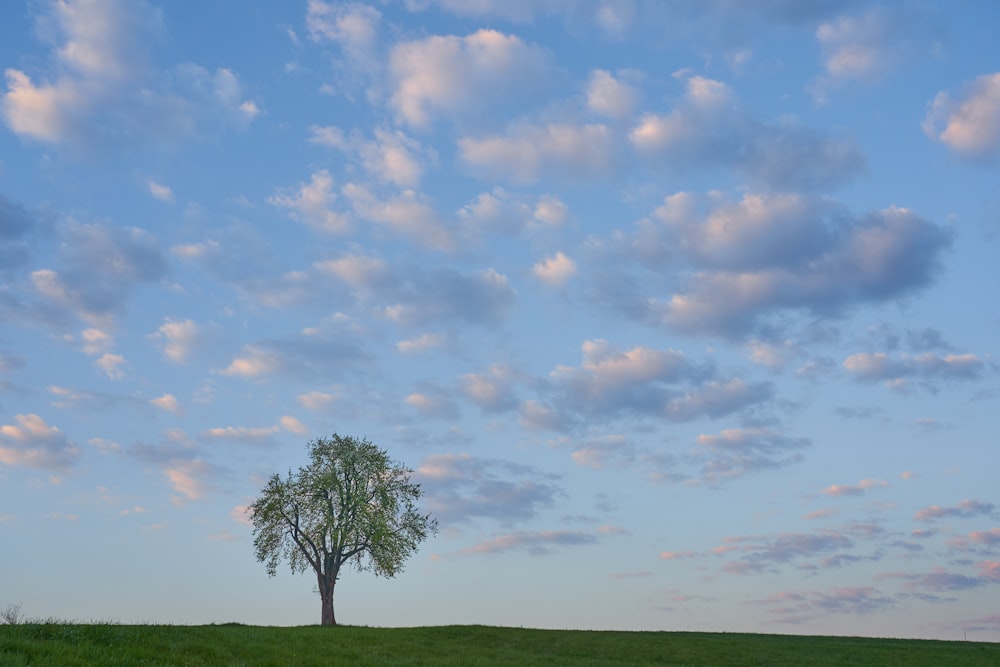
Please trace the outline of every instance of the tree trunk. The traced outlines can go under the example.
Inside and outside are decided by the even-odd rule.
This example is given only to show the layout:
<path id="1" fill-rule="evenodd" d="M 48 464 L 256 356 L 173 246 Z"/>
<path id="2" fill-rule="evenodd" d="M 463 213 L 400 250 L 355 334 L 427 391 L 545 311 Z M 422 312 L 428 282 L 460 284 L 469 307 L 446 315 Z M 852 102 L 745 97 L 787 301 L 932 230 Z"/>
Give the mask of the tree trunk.
<path id="1" fill-rule="evenodd" d="M 334 588 L 335 580 L 332 582 L 325 582 L 321 576 L 319 584 L 319 588 L 321 597 L 321 625 L 326 626 L 337 626 L 334 610 Z"/>

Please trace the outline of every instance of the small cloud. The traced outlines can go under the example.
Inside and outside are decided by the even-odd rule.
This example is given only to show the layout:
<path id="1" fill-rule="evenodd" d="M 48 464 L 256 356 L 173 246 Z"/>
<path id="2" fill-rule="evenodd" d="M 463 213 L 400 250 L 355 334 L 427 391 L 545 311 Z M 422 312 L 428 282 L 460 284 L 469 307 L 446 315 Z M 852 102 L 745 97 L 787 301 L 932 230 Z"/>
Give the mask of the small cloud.
<path id="1" fill-rule="evenodd" d="M 947 92 L 940 92 L 930 105 L 923 123 L 923 130 L 929 137 L 943 143 L 960 156 L 976 161 L 992 161 L 1000 152 L 1000 72 L 980 76 L 967 86 L 963 97 L 955 101 Z"/>
<path id="2" fill-rule="evenodd" d="M 178 401 L 174 395 L 167 393 L 157 398 L 150 400 L 150 404 L 161 409 L 174 414 L 180 414 L 181 409 Z"/>
<path id="3" fill-rule="evenodd" d="M 282 416 L 279 422 L 282 428 L 291 433 L 298 435 L 305 435 L 308 433 L 308 429 L 303 423 L 293 416 Z"/>
<path id="4" fill-rule="evenodd" d="M 119 355 L 110 353 L 106 353 L 94 362 L 94 365 L 100 369 L 110 380 L 119 380 L 125 377 L 122 368 L 126 363 L 125 358 Z"/>
<path id="5" fill-rule="evenodd" d="M 404 354 L 413 354 L 422 352 L 442 346 L 447 341 L 444 335 L 432 333 L 425 333 L 415 338 L 400 341 L 395 344 L 397 351 Z"/>
<path id="6" fill-rule="evenodd" d="M 977 500 L 965 499 L 954 506 L 946 507 L 934 505 L 918 510 L 913 517 L 918 521 L 929 521 L 947 518 L 970 518 L 978 516 L 989 516 L 994 513 L 995 507 L 992 503 L 985 503 Z"/>
<path id="7" fill-rule="evenodd" d="M 572 276 L 576 274 L 577 270 L 576 263 L 560 251 L 555 255 L 547 258 L 535 264 L 532 270 L 532 274 L 539 280 L 549 285 L 556 286 L 561 286 L 566 284 Z"/>
<path id="8" fill-rule="evenodd" d="M 158 200 L 173 204 L 175 200 L 174 194 L 171 188 L 165 185 L 160 184 L 152 180 L 148 180 L 148 188 L 151 195 Z"/>
<path id="9" fill-rule="evenodd" d="M 858 496 L 863 495 L 869 490 L 877 488 L 884 488 L 890 486 L 885 480 L 865 479 L 854 485 L 832 485 L 822 490 L 823 494 L 833 497 L 852 496 Z"/>

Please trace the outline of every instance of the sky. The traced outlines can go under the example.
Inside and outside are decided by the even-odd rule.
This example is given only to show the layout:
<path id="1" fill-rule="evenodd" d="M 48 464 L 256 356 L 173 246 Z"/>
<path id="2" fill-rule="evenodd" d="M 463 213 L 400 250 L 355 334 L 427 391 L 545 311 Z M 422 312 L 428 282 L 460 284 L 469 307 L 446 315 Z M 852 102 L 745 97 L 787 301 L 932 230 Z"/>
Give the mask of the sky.
<path id="1" fill-rule="evenodd" d="M 368 438 L 408 466 L 440 528 L 391 580 L 348 571 L 336 588 L 338 621 L 373 626 L 480 624 L 550 628 L 721 631 L 1000 640 L 1000 373 L 1000 42 L 1000 4 L 987 0 L 699 0 L 427 0 L 155 3 L 142 0 L 33 0 L 0 7 L 0 541 L 0 607 L 20 603 L 26 616 L 128 622 L 299 625 L 320 622 L 315 579 L 283 569 L 272 579 L 254 558 L 246 508 L 270 476 L 307 463 L 307 441 L 334 433 Z"/>

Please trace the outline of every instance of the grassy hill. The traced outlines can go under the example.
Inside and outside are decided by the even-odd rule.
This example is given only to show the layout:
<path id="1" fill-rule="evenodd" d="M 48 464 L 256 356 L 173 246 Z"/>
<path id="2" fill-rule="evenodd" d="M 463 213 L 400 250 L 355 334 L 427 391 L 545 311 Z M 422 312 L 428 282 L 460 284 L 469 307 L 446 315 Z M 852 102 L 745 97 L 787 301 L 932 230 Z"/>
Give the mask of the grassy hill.
<path id="1" fill-rule="evenodd" d="M 93 666 L 217 665 L 276 666 L 345 665 L 357 666 L 420 665 L 767 665 L 948 666 L 1000 665 L 1000 644 L 967 642 L 746 634 L 669 632 L 560 631 L 474 626 L 404 628 L 324 627 L 313 626 L 288 628 L 235 625 L 182 626 L 152 625 L 28 623 L 0 626 L 0 667 L 28 665 Z"/>

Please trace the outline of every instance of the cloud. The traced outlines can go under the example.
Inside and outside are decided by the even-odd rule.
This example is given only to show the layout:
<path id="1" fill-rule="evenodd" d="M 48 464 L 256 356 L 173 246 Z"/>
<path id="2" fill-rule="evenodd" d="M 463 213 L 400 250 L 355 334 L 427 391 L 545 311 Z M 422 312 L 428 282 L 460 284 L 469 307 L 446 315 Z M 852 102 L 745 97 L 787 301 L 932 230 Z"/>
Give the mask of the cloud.
<path id="1" fill-rule="evenodd" d="M 822 494 L 833 497 L 856 496 L 866 495 L 867 491 L 876 488 L 884 488 L 890 486 L 885 480 L 865 479 L 854 485 L 842 485 L 834 484 L 822 490 Z"/>
<path id="2" fill-rule="evenodd" d="M 59 258 L 60 270 L 41 269 L 31 272 L 31 279 L 36 292 L 46 301 L 53 305 L 58 305 L 103 328 L 122 310 L 131 292 L 142 283 L 156 283 L 167 276 L 168 266 L 155 238 L 147 231 L 132 227 L 111 227 L 99 224 L 82 224 L 71 222 L 63 235 L 63 243 Z"/>
<path id="3" fill-rule="evenodd" d="M 339 335 L 335 332 L 316 335 L 303 335 L 298 337 L 266 339 L 244 346 L 227 366 L 217 371 L 220 375 L 248 378 L 265 378 L 277 375 L 290 375 L 313 379 L 321 378 L 326 379 L 342 377 L 345 373 L 355 370 L 368 361 L 369 356 L 356 336 L 344 333 Z"/>
<path id="4" fill-rule="evenodd" d="M 400 119 L 413 126 L 426 129 L 438 116 L 470 119 L 498 113 L 542 90 L 553 77 L 553 66 L 548 52 L 515 36 L 488 29 L 482 29 L 464 37 L 452 36 L 433 36 L 420 40 L 400 43 L 393 47 L 389 56 L 389 68 L 394 88 L 389 102 Z"/>
<path id="5" fill-rule="evenodd" d="M 964 536 L 956 536 L 949 539 L 948 544 L 949 548 L 958 551 L 967 551 L 974 552 L 986 555 L 995 553 L 1000 547 L 1000 528 L 992 528 L 987 530 L 973 531 Z M 925 531 L 933 534 L 937 531 Z"/>
<path id="6" fill-rule="evenodd" d="M 779 191 L 827 188 L 843 184 L 857 176 L 865 167 L 864 157 L 853 141 L 808 128 L 789 118 L 771 123 L 756 120 L 743 110 L 734 92 L 724 83 L 698 76 L 688 78 L 684 96 L 674 109 L 665 114 L 648 113 L 641 118 L 628 137 L 633 149 L 652 163 L 678 170 L 695 166 L 732 168 L 756 185 Z"/>
<path id="7" fill-rule="evenodd" d="M 314 411 L 322 411 L 337 402 L 342 397 L 335 395 L 318 391 L 312 391 L 305 394 L 302 394 L 297 397 L 298 402 L 307 409 Z"/>
<path id="8" fill-rule="evenodd" d="M 327 40 L 339 44 L 346 52 L 358 56 L 368 55 L 376 45 L 381 15 L 375 8 L 365 4 L 349 2 L 343 3 L 328 3 L 321 0 L 309 0 L 307 7 L 306 24 L 311 38 L 315 40 Z"/>
<path id="9" fill-rule="evenodd" d="M 865 614 L 886 610 L 896 605 L 896 599 L 882 593 L 874 587 L 862 586 L 860 587 L 837 587 L 827 591 L 787 591 L 773 594 L 764 599 L 752 601 L 753 603 L 767 607 L 769 613 L 775 617 L 775 622 L 786 623 L 800 623 L 820 615 L 833 613 L 854 614 Z"/>
<path id="10" fill-rule="evenodd" d="M 349 200 L 355 215 L 385 228 L 426 248 L 442 251 L 453 251 L 456 247 L 456 240 L 454 231 L 443 217 L 437 212 L 428 198 L 415 190 L 405 190 L 386 199 L 380 199 L 365 186 L 349 182 L 343 189 L 344 194 Z"/>
<path id="11" fill-rule="evenodd" d="M 214 471 L 213 467 L 198 458 L 184 461 L 177 461 L 164 466 L 163 471 L 174 491 L 180 495 L 177 501 L 188 500 L 200 500 L 209 489 L 210 485 L 206 478 L 210 477 Z"/>
<path id="12" fill-rule="evenodd" d="M 145 2 L 125 2 L 121 0 L 78 0 L 51 3 L 39 20 L 46 28 L 38 32 L 53 45 L 50 67 L 57 76 L 36 83 L 28 73 L 13 68 L 5 70 L 6 86 L 0 105 L 6 124 L 17 134 L 40 141 L 67 146 L 82 151 L 139 144 L 161 144 L 208 129 L 228 126 L 245 127 L 259 112 L 254 102 L 244 97 L 236 73 L 220 68 L 213 73 L 193 63 L 178 65 L 157 76 L 150 65 L 149 48 L 165 31 L 160 13 Z"/>
<path id="13" fill-rule="evenodd" d="M 576 465 L 583 467 L 599 470 L 630 465 L 634 462 L 638 455 L 636 446 L 623 435 L 610 435 L 599 438 L 591 439 L 576 446 L 570 456 Z"/>
<path id="14" fill-rule="evenodd" d="M 779 566 L 794 563 L 801 569 L 808 569 L 839 567 L 844 563 L 864 559 L 877 559 L 878 556 L 859 556 L 845 551 L 856 546 L 859 540 L 871 540 L 885 535 L 885 530 L 874 524 L 853 524 L 837 529 L 825 529 L 810 533 L 796 533 L 788 532 L 764 536 L 750 536 L 726 538 L 723 545 L 715 551 L 720 554 L 739 551 L 742 557 L 726 564 L 723 570 L 735 574 L 748 574 L 760 572 L 777 572 Z M 804 560 L 820 557 L 818 562 Z"/>
<path id="15" fill-rule="evenodd" d="M 502 187 L 496 187 L 490 192 L 480 193 L 475 199 L 462 207 L 457 214 L 463 226 L 462 230 L 465 234 L 473 236 L 489 233 L 520 234 L 526 231 L 533 232 L 562 225 L 566 218 L 568 210 L 565 204 L 555 195 L 543 195 L 536 197 L 529 197 L 511 194 Z"/>
<path id="16" fill-rule="evenodd" d="M 701 476 L 705 482 L 712 485 L 742 477 L 756 471 L 780 468 L 799 461 L 803 458 L 797 450 L 812 446 L 808 438 L 791 438 L 764 428 L 742 428 L 738 429 L 727 429 L 715 435 L 700 434 L 697 439 L 697 447 L 692 454 L 693 458 L 701 462 Z"/>
<path id="17" fill-rule="evenodd" d="M 561 252 L 558 252 L 554 255 L 544 259 L 535 264 L 532 268 L 532 273 L 538 280 L 549 285 L 556 286 L 561 286 L 566 284 L 577 272 L 577 267 L 574 261 Z"/>
<path id="18" fill-rule="evenodd" d="M 460 377 L 458 383 L 461 393 L 487 413 L 505 412 L 517 408 L 517 399 L 514 391 L 516 376 L 510 365 L 494 364 L 487 371 L 480 373 L 469 373 Z"/>
<path id="19" fill-rule="evenodd" d="M 127 363 L 124 357 L 120 355 L 110 353 L 106 353 L 94 361 L 94 365 L 98 368 L 110 379 L 115 380 L 121 380 L 124 376 L 124 372 L 122 368 Z"/>
<path id="20" fill-rule="evenodd" d="M 505 135 L 478 137 L 462 137 L 458 142 L 461 159 L 480 171 L 484 176 L 521 184 L 535 183 L 546 177 L 564 180 L 586 180 L 609 175 L 615 164 L 618 150 L 614 136 L 607 126 L 599 123 L 582 125 L 550 123 L 543 125 L 522 124 L 510 128 Z"/>
<path id="21" fill-rule="evenodd" d="M 398 341 L 395 346 L 398 352 L 405 354 L 415 354 L 420 353 L 443 346 L 446 342 L 446 337 L 440 334 L 432 333 L 425 333 L 415 338 Z"/>
<path id="22" fill-rule="evenodd" d="M 337 197 L 333 190 L 333 178 L 326 169 L 312 173 L 309 184 L 301 184 L 297 191 L 280 193 L 269 197 L 268 202 L 275 206 L 288 209 L 292 217 L 301 221 L 316 230 L 332 234 L 342 234 L 348 231 L 350 227 L 349 218 L 344 214 L 333 210 L 332 206 Z"/>
<path id="23" fill-rule="evenodd" d="M 44 419 L 35 414 L 19 414 L 14 417 L 15 424 L 7 424 L 0 426 L 0 464 L 7 466 L 26 467 L 54 471 L 65 471 L 74 464 L 80 452 L 79 446 L 73 442 L 59 429 L 46 423 Z"/>
<path id="24" fill-rule="evenodd" d="M 174 395 L 167 393 L 150 400 L 150 404 L 161 409 L 174 414 L 180 414 L 181 410 L 180 404 Z"/>
<path id="25" fill-rule="evenodd" d="M 373 140 L 366 140 L 356 131 L 346 138 L 339 128 L 331 126 L 311 126 L 309 142 L 341 150 L 350 156 L 370 175 L 381 182 L 403 187 L 412 187 L 419 184 L 427 163 L 436 159 L 436 152 L 423 148 L 420 143 L 398 130 L 375 128 Z"/>
<path id="26" fill-rule="evenodd" d="M 855 305 L 897 299 L 932 283 L 938 274 L 943 252 L 951 245 L 951 233 L 908 210 L 894 206 L 857 218 L 828 200 L 790 194 L 778 195 L 747 194 L 735 204 L 714 193 L 701 200 L 683 192 L 667 197 L 651 218 L 640 221 L 635 231 L 592 243 L 595 259 L 608 267 L 593 274 L 602 280 L 595 284 L 595 298 L 633 318 L 683 332 L 741 337 L 764 331 L 774 336 L 773 323 L 780 314 L 803 312 L 826 317 L 836 316 Z M 670 296 L 642 293 L 662 284 Z M 634 268 L 624 269 L 622 259 L 630 259 Z"/>
<path id="27" fill-rule="evenodd" d="M 281 428 L 276 425 L 268 427 L 235 427 L 231 426 L 210 428 L 202 432 L 202 437 L 214 440 L 222 440 L 247 445 L 253 445 L 257 446 L 272 443 L 274 435 L 280 432 Z"/>
<path id="28" fill-rule="evenodd" d="M 461 550 L 457 555 L 486 555 L 518 550 L 524 550 L 535 556 L 548 554 L 556 547 L 589 545 L 599 543 L 599 538 L 593 534 L 581 531 L 558 530 L 550 531 L 518 532 L 502 535 Z"/>
<path id="29" fill-rule="evenodd" d="M 930 352 L 915 355 L 901 354 L 895 358 L 885 353 L 856 353 L 846 358 L 843 363 L 844 368 L 859 381 L 884 381 L 888 387 L 898 388 L 903 387 L 907 379 L 913 377 L 924 380 L 938 379 L 959 380 L 967 380 L 978 379 L 982 375 L 986 365 L 982 359 L 972 354 L 949 354 L 943 356 Z"/>
<path id="30" fill-rule="evenodd" d="M 882 80 L 903 62 L 915 58 L 932 48 L 935 35 L 934 18 L 915 12 L 912 8 L 877 6 L 855 15 L 845 15 L 820 25 L 816 31 L 816 38 L 823 52 L 825 76 L 814 85 L 814 91 L 822 98 L 825 88 L 850 79 L 871 82 Z"/>
<path id="31" fill-rule="evenodd" d="M 182 321 L 165 318 L 163 323 L 156 332 L 149 337 L 162 343 L 162 349 L 165 356 L 175 363 L 183 363 L 187 361 L 201 340 L 202 334 L 200 327 L 191 318 Z"/>
<path id="32" fill-rule="evenodd" d="M 933 505 L 918 510 L 914 515 L 914 520 L 921 521 L 930 521 L 948 518 L 972 518 L 978 516 L 992 516 L 996 507 L 991 503 L 985 503 L 977 500 L 965 499 L 954 506 L 948 507 Z"/>
<path id="33" fill-rule="evenodd" d="M 924 132 L 931 138 L 941 142 L 960 156 L 975 161 L 989 162 L 995 159 L 1000 152 L 1000 72 L 980 76 L 967 86 L 962 97 L 955 100 L 946 92 L 940 92 L 929 106 L 923 125 Z"/>
<path id="34" fill-rule="evenodd" d="M 298 435 L 308 435 L 309 429 L 301 421 L 294 417 L 285 415 L 280 418 L 279 423 L 282 429 L 291 433 Z"/>
<path id="35" fill-rule="evenodd" d="M 631 85 L 606 70 L 597 69 L 592 71 L 586 88 L 587 105 L 590 110 L 600 115 L 616 119 L 622 119 L 630 116 L 639 99 L 639 92 Z"/>
<path id="36" fill-rule="evenodd" d="M 424 382 L 421 391 L 412 393 L 405 397 L 404 403 L 416 410 L 426 417 L 434 418 L 449 421 L 456 421 L 460 415 L 460 411 L 457 405 L 449 393 L 439 387 Z"/>
<path id="37" fill-rule="evenodd" d="M 174 203 L 175 199 L 173 191 L 170 187 L 160 184 L 152 180 L 148 180 L 148 188 L 151 195 L 157 199 L 169 203 Z"/>
<path id="38" fill-rule="evenodd" d="M 463 453 L 459 454 L 438 454 L 429 456 L 421 462 L 414 474 L 414 480 L 421 484 L 426 493 L 426 508 L 443 523 L 462 523 L 477 518 L 488 518 L 507 524 L 533 518 L 544 508 L 551 507 L 562 490 L 552 482 L 552 478 L 531 467 L 500 460 L 482 458 Z"/>
<path id="39" fill-rule="evenodd" d="M 450 324 L 463 323 L 484 326 L 495 326 L 503 321 L 516 300 L 516 294 L 506 277 L 491 268 L 471 273 L 463 273 L 450 269 L 441 268 L 428 270 L 416 269 L 400 272 L 378 285 L 371 285 L 374 289 L 360 291 L 359 298 L 371 304 L 382 318 L 406 327 L 420 327 L 432 324 Z"/>
<path id="40" fill-rule="evenodd" d="M 0 195 L 0 275 L 6 274 L 23 266 L 29 262 L 35 239 L 43 232 L 47 232 L 49 226 L 43 219 L 10 200 Z"/>

